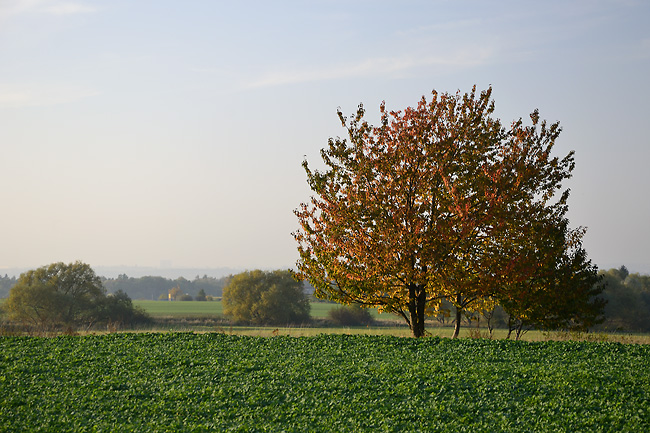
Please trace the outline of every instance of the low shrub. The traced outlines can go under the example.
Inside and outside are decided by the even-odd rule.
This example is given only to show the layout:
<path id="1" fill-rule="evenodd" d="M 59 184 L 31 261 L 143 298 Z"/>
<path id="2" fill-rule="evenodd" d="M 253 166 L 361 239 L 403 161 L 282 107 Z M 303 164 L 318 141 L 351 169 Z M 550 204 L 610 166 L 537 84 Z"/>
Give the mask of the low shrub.
<path id="1" fill-rule="evenodd" d="M 344 326 L 362 326 L 371 324 L 373 321 L 372 317 L 369 311 L 357 305 L 351 305 L 349 306 L 343 306 L 332 309 L 328 313 L 328 318 L 337 325 Z"/>

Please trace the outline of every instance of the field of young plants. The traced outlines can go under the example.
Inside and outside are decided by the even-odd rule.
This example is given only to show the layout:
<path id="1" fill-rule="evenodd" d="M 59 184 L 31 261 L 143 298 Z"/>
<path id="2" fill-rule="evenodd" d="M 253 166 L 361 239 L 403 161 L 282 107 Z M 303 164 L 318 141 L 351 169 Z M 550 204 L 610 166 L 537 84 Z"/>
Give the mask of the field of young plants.
<path id="1" fill-rule="evenodd" d="M 414 432 L 418 431 L 491 432 L 543 431 L 650 432 L 650 345 L 572 342 L 527 342 L 431 338 L 416 339 L 381 336 L 324 335 L 315 337 L 248 337 L 211 333 L 134 333 L 43 338 L 29 337 L 0 337 L 0 432 L 46 431 L 63 432 L 169 431 L 174 432 L 235 431 Z"/>

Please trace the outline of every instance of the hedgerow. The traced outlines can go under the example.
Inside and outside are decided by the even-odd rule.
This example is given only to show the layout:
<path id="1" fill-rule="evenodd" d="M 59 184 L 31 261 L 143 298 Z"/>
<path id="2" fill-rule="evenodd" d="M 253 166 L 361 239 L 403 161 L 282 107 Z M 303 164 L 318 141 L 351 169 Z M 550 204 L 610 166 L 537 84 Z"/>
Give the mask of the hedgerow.
<path id="1" fill-rule="evenodd" d="M 195 432 L 212 431 L 333 431 L 342 432 L 363 431 L 406 432 L 410 431 L 503 432 L 532 431 L 650 431 L 650 346 L 613 343 L 557 342 L 528 342 L 427 338 L 417 339 L 377 336 L 326 335 L 315 337 L 247 337 L 219 334 L 164 333 L 158 334 L 114 334 L 98 336 L 42 338 L 28 337 L 0 337 L 0 431 L 114 432 L 119 431 Z"/>

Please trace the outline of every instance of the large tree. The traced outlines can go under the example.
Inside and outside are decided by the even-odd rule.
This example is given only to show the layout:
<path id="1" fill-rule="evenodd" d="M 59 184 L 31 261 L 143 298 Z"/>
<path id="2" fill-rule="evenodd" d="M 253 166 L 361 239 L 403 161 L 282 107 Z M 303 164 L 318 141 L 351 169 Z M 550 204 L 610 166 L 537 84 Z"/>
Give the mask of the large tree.
<path id="1" fill-rule="evenodd" d="M 294 233 L 300 254 L 297 276 L 309 280 L 314 287 L 316 296 L 340 302 L 375 306 L 403 317 L 417 338 L 425 334 L 425 317 L 439 312 L 443 299 L 456 307 L 456 337 L 462 311 L 482 302 L 502 296 L 507 288 L 528 281 L 542 263 L 536 261 L 542 256 L 549 260 L 564 254 L 564 243 L 542 255 L 535 252 L 555 222 L 563 221 L 567 208 L 568 190 L 562 190 L 562 181 L 569 178 L 574 167 L 573 151 L 562 158 L 550 156 L 561 129 L 558 123 L 548 124 L 540 119 L 536 109 L 531 115 L 532 125 L 525 126 L 521 118 L 506 128 L 495 116 L 491 88 L 477 94 L 475 86 L 470 93 L 440 94 L 434 91 L 430 102 L 424 96 L 416 107 L 389 113 L 381 103 L 381 125 L 374 127 L 364 120 L 365 110 L 361 104 L 355 116 L 348 120 L 339 109 L 338 116 L 349 134 L 347 139 L 333 138 L 321 152 L 326 170 L 312 170 L 306 160 L 303 164 L 310 188 L 315 192 L 310 203 L 304 203 L 295 212 L 302 228 Z"/>

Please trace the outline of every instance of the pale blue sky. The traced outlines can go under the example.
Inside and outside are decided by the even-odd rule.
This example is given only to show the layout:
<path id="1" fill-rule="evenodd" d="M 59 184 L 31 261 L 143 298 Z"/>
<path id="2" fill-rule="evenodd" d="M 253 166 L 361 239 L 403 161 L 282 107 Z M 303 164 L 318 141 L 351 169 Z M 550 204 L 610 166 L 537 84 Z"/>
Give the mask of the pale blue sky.
<path id="1" fill-rule="evenodd" d="M 575 149 L 577 166 L 571 181 L 570 218 L 574 226 L 588 226 L 585 246 L 591 258 L 603 268 L 625 264 L 633 270 L 650 272 L 649 142 L 647 128 L 650 111 L 650 3 L 646 1 L 326 1 L 129 1 L 0 0 L 0 188 L 3 205 L 0 228 L 0 268 L 41 266 L 56 261 L 82 260 L 94 266 L 129 265 L 144 266 L 270 268 L 293 266 L 298 255 L 290 233 L 298 227 L 292 211 L 310 196 L 300 164 L 304 156 L 315 165 L 329 137 L 345 134 L 336 115 L 337 107 L 350 114 L 363 102 L 373 120 L 383 99 L 390 109 L 403 109 L 434 89 L 451 92 L 492 85 L 498 116 L 507 123 L 539 107 L 543 119 L 562 122 L 564 130 L 556 147 L 558 156 Z"/>

